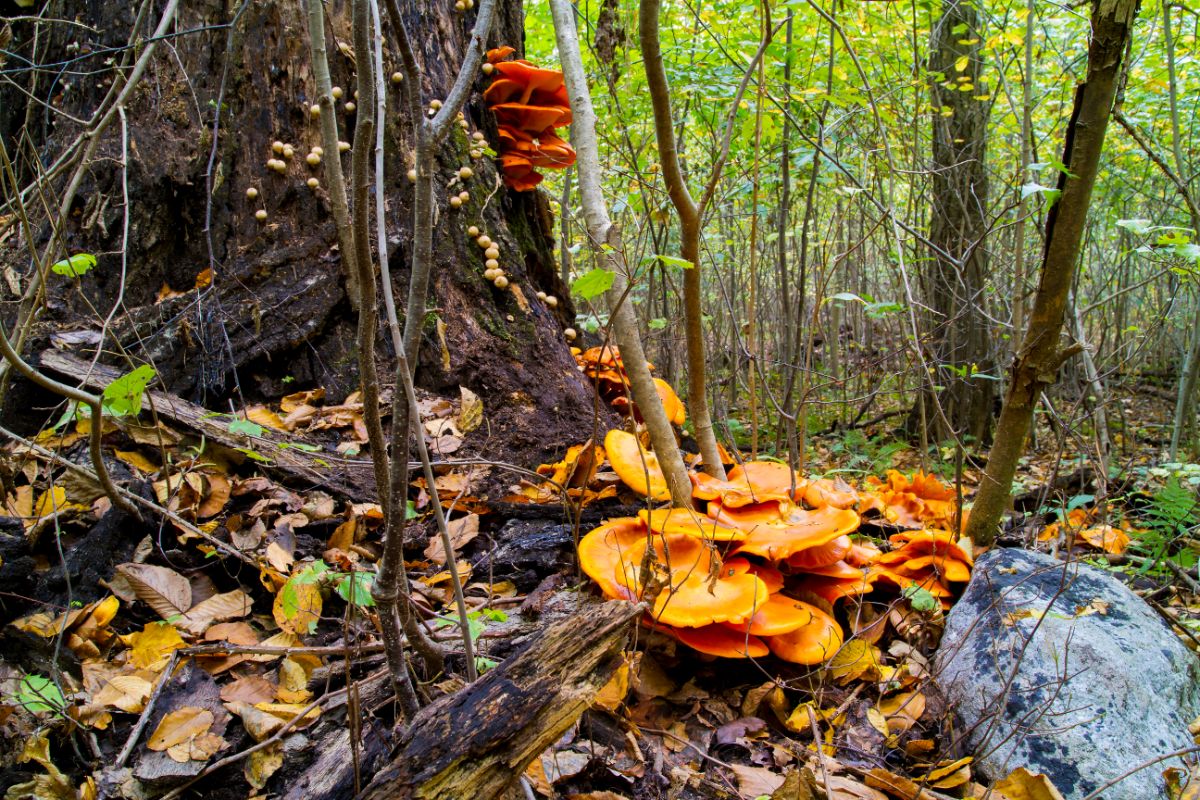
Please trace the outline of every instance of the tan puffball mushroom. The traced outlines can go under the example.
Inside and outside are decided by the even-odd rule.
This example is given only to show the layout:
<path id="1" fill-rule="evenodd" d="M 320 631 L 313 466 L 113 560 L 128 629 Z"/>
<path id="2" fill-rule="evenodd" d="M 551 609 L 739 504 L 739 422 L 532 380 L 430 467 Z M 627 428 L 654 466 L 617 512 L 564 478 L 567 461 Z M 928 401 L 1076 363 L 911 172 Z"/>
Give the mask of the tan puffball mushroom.
<path id="1" fill-rule="evenodd" d="M 472 138 L 476 141 L 482 142 L 484 138 L 484 133 L 477 131 L 472 134 Z"/>
<path id="2" fill-rule="evenodd" d="M 343 91 L 341 87 L 335 86 L 331 90 L 332 97 L 335 99 L 340 99 L 343 95 Z"/>
<path id="3" fill-rule="evenodd" d="M 245 192 L 246 199 L 254 200 L 259 194 L 258 189 L 252 186 L 247 188 Z"/>
<path id="4" fill-rule="evenodd" d="M 260 209 L 255 212 L 255 217 L 260 223 L 266 220 L 268 215 L 266 210 Z"/>
<path id="5" fill-rule="evenodd" d="M 274 153 L 278 154 L 282 154 L 285 144 L 281 141 L 276 140 L 272 144 L 272 149 Z"/>
<path id="6" fill-rule="evenodd" d="M 315 189 L 319 187 L 319 180 L 315 177 L 310 177 L 306 183 L 310 189 Z"/>
<path id="7" fill-rule="evenodd" d="M 467 166 L 463 166 L 458 170 L 458 174 L 459 178 L 465 180 L 471 178 L 473 175 L 473 170 Z"/>
<path id="8" fill-rule="evenodd" d="M 286 164 L 284 161 L 277 159 L 272 159 L 268 161 L 267 167 L 275 171 L 282 173 L 286 171 Z"/>
<path id="9" fill-rule="evenodd" d="M 494 72 L 495 68 L 493 64 L 485 62 L 481 67 L 481 71 L 486 75 L 490 75 Z"/>
<path id="10" fill-rule="evenodd" d="M 356 104 L 353 102 L 346 102 L 344 105 L 344 109 L 346 113 L 354 113 L 356 110 Z"/>
<path id="11" fill-rule="evenodd" d="M 438 99 L 432 99 L 429 104 L 429 107 L 435 110 L 440 110 L 443 105 L 442 101 Z"/>
<path id="12" fill-rule="evenodd" d="M 476 240 L 477 244 L 482 248 L 485 249 L 492 244 L 492 240 L 485 234 L 479 236 Z"/>
<path id="13" fill-rule="evenodd" d="M 489 247 L 485 250 L 485 258 L 492 259 L 498 259 L 500 253 L 498 248 L 493 245 Z"/>
<path id="14" fill-rule="evenodd" d="M 485 261 L 485 266 L 489 269 L 498 269 L 500 265 L 497 259 L 490 258 Z"/>
<path id="15" fill-rule="evenodd" d="M 478 227 L 472 224 L 467 230 L 467 235 L 473 238 L 477 238 L 480 234 L 480 231 Z"/>
<path id="16" fill-rule="evenodd" d="M 409 181 L 414 183 L 417 179 L 417 170 L 414 168 L 408 170 L 407 175 Z"/>
<path id="17" fill-rule="evenodd" d="M 458 194 L 458 198 L 465 203 L 470 200 L 470 193 L 466 191 L 463 191 Z"/>
<path id="18" fill-rule="evenodd" d="M 315 154 L 322 157 L 324 152 L 321 146 L 314 145 L 311 149 L 310 152 Z"/>
<path id="19" fill-rule="evenodd" d="M 492 281 L 499 276 L 503 274 L 500 270 L 493 268 L 489 268 L 484 271 L 484 276 L 486 280 Z"/>
<path id="20" fill-rule="evenodd" d="M 547 295 L 545 298 L 545 304 L 552 308 L 556 308 L 558 303 L 557 298 L 551 295 Z"/>
<path id="21" fill-rule="evenodd" d="M 309 111 L 310 117 L 315 119 L 320 117 L 321 111 L 319 104 L 314 104 L 310 106 Z"/>
<path id="22" fill-rule="evenodd" d="M 454 196 L 449 199 L 449 203 L 452 208 L 460 208 L 463 204 L 463 202 L 458 196 Z"/>
<path id="23" fill-rule="evenodd" d="M 470 158 L 474 159 L 478 159 L 482 157 L 483 153 L 481 150 L 473 149 L 469 151 Z"/>
<path id="24" fill-rule="evenodd" d="M 396 84 L 401 83 L 404 79 L 403 72 L 397 71 L 392 73 L 391 77 L 391 81 Z"/>
<path id="25" fill-rule="evenodd" d="M 507 316 L 506 314 L 506 320 L 509 322 L 515 322 L 515 318 L 512 314 L 508 314 Z"/>
<path id="26" fill-rule="evenodd" d="M 294 155 L 294 148 L 290 145 L 285 145 L 283 149 L 282 154 L 285 159 L 291 159 Z"/>
<path id="27" fill-rule="evenodd" d="M 467 9 L 471 9 L 475 6 L 474 0 L 464 0 Z"/>
<path id="28" fill-rule="evenodd" d="M 321 156 L 314 152 L 310 152 L 306 157 L 306 161 L 310 166 L 315 167 L 321 163 Z"/>
<path id="29" fill-rule="evenodd" d="M 540 300 L 545 300 L 547 296 L 545 292 L 543 291 L 540 291 L 536 292 L 536 297 Z"/>
<path id="30" fill-rule="evenodd" d="M 508 279 L 503 275 L 499 275 L 492 281 L 497 288 L 502 290 L 508 287 L 509 283 Z"/>
<path id="31" fill-rule="evenodd" d="M 346 152 L 350 150 L 351 146 L 349 142 L 343 141 L 338 141 L 338 148 L 339 152 Z"/>
<path id="32" fill-rule="evenodd" d="M 576 331 L 572 328 L 566 328 L 564 331 L 564 335 L 567 341 L 574 341 L 577 337 Z"/>
<path id="33" fill-rule="evenodd" d="M 458 12 L 465 12 L 466 8 L 466 3 L 462 0 L 458 0 L 454 5 L 454 9 Z"/>

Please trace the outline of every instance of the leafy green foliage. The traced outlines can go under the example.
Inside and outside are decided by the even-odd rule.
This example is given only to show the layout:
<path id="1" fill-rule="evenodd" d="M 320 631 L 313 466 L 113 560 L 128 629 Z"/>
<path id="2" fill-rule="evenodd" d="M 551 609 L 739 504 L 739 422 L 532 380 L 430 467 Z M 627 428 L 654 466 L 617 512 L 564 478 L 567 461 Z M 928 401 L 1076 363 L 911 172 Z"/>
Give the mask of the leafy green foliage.
<path id="1" fill-rule="evenodd" d="M 71 277 L 80 277 L 95 268 L 98 260 L 92 254 L 81 253 L 59 261 L 52 265 L 51 270 L 56 274 Z"/>
<path id="2" fill-rule="evenodd" d="M 572 292 L 587 300 L 597 297 L 610 289 L 615 279 L 615 274 L 602 268 L 595 268 L 575 280 L 571 288 Z"/>
<path id="3" fill-rule="evenodd" d="M 61 714 L 66 705 L 65 699 L 60 689 L 47 677 L 32 673 L 24 676 L 18 684 L 17 689 L 13 697 L 16 703 L 32 713 L 51 712 Z"/>
<path id="4" fill-rule="evenodd" d="M 342 574 L 334 580 L 334 590 L 348 603 L 362 607 L 370 607 L 376 605 L 371 593 L 375 577 L 373 573 L 355 571 L 351 573 Z"/>
<path id="5" fill-rule="evenodd" d="M 147 386 L 157 376 L 156 369 L 147 365 L 143 365 L 111 382 L 103 391 L 102 402 L 105 412 L 116 417 L 135 416 L 140 413 L 143 399 Z"/>

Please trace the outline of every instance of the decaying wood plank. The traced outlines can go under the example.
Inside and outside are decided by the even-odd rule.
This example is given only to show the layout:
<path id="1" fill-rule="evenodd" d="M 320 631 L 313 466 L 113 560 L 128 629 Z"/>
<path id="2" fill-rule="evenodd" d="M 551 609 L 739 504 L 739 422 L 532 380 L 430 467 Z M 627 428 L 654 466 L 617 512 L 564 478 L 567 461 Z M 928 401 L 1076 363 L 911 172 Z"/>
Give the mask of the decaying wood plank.
<path id="1" fill-rule="evenodd" d="M 364 800 L 407 798 L 488 800 L 501 796 L 530 763 L 577 720 L 619 666 L 632 620 L 640 609 L 622 601 L 612 601 L 581 612 L 548 627 L 524 652 L 510 659 L 472 685 L 436 701 L 420 712 L 398 743 L 398 752 L 362 793 Z"/>
<path id="2" fill-rule="evenodd" d="M 348 460 L 327 452 L 310 453 L 287 445 L 292 440 L 284 433 L 265 428 L 262 437 L 229 432 L 227 417 L 215 416 L 209 410 L 175 396 L 151 389 L 146 394 L 145 404 L 159 415 L 188 428 L 210 440 L 231 448 L 250 448 L 271 461 L 262 463 L 263 469 L 315 486 L 320 486 L 359 501 L 374 499 L 376 494 L 370 460 Z M 90 390 L 99 391 L 121 375 L 121 371 L 102 364 L 94 365 L 58 350 L 48 349 L 40 354 L 39 361 L 42 368 L 75 380 Z"/>

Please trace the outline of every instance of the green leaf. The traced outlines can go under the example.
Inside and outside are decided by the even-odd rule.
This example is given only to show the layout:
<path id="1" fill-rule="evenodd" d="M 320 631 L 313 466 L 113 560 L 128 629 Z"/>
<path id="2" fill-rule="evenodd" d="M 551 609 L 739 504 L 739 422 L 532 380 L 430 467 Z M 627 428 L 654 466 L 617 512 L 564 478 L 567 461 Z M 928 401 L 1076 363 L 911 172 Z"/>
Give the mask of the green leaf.
<path id="1" fill-rule="evenodd" d="M 49 678 L 36 674 L 28 674 L 19 682 L 15 698 L 17 703 L 32 713 L 51 712 L 60 712 L 67 704 L 61 691 Z"/>
<path id="2" fill-rule="evenodd" d="M 155 369 L 147 365 L 141 365 L 131 372 L 116 379 L 107 386 L 102 395 L 104 410 L 111 415 L 120 417 L 135 416 L 140 413 L 143 396 L 148 385 L 157 375 Z"/>
<path id="3" fill-rule="evenodd" d="M 827 298 L 828 301 L 860 302 L 866 304 L 866 301 L 858 295 L 852 292 L 840 292 Z"/>
<path id="4" fill-rule="evenodd" d="M 695 265 L 691 262 L 681 258 L 657 254 L 651 256 L 656 259 L 665 266 L 674 267 L 680 269 L 692 269 Z"/>
<path id="5" fill-rule="evenodd" d="M 365 572 L 353 572 L 340 577 L 335 584 L 335 591 L 348 603 L 362 607 L 370 607 L 375 605 L 372 592 L 375 574 Z"/>
<path id="6" fill-rule="evenodd" d="M 56 274 L 71 277 L 78 277 L 83 275 L 95 268 L 97 264 L 96 257 L 90 254 L 82 253 L 71 256 L 52 265 L 51 270 Z"/>
<path id="7" fill-rule="evenodd" d="M 650 330 L 661 330 L 666 328 L 669 322 L 664 318 L 655 318 L 648 320 L 647 325 Z"/>
<path id="8" fill-rule="evenodd" d="M 615 274 L 602 268 L 595 268 L 574 281 L 572 285 L 572 292 L 587 300 L 593 299 L 607 291 L 612 285 L 615 279 Z"/>
<path id="9" fill-rule="evenodd" d="M 268 457 L 250 448 L 233 448 L 254 461 L 262 463 L 272 463 L 272 460 Z"/>
<path id="10" fill-rule="evenodd" d="M 1087 505 L 1095 501 L 1095 496 L 1088 494 L 1080 494 L 1072 497 L 1069 501 L 1067 507 L 1068 512 Z"/>
<path id="11" fill-rule="evenodd" d="M 296 449 L 305 452 L 316 452 L 320 451 L 320 447 L 311 444 L 300 442 L 279 442 L 276 446 L 280 449 Z"/>
<path id="12" fill-rule="evenodd" d="M 913 583 L 903 591 L 903 596 L 908 599 L 912 608 L 917 611 L 922 612 L 934 612 L 939 606 L 937 599 L 927 590 Z"/>
<path id="13" fill-rule="evenodd" d="M 264 430 L 261 425 L 247 419 L 239 418 L 234 418 L 228 424 L 228 429 L 230 433 L 259 437 L 263 436 Z"/>

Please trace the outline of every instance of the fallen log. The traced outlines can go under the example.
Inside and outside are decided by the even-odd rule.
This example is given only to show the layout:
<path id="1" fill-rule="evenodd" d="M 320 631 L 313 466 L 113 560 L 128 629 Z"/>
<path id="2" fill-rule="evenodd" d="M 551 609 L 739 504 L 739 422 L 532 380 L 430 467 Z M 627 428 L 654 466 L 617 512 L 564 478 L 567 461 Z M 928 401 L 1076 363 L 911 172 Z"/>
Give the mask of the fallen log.
<path id="1" fill-rule="evenodd" d="M 490 800 L 502 796 L 538 755 L 555 742 L 582 714 L 621 664 L 621 652 L 626 644 L 631 621 L 640 613 L 640 608 L 621 601 L 611 601 L 571 616 L 548 627 L 527 649 L 460 691 L 443 697 L 421 711 L 400 738 L 396 753 L 359 797 L 363 800 L 391 800 L 399 798 Z"/>
<path id="2" fill-rule="evenodd" d="M 268 459 L 260 464 L 266 471 L 281 474 L 297 482 L 318 486 L 359 501 L 374 500 L 376 495 L 371 461 L 344 459 L 335 454 L 324 452 L 311 453 L 289 445 L 296 439 L 278 431 L 264 429 L 262 436 L 232 433 L 223 415 L 215 415 L 209 410 L 175 396 L 156 390 L 147 390 L 144 402 L 159 415 L 192 430 L 210 440 L 229 448 L 248 448 Z M 82 360 L 58 350 L 46 349 L 39 354 L 39 363 L 43 369 L 71 378 L 90 390 L 99 392 L 121 375 L 121 371 L 110 366 Z"/>

